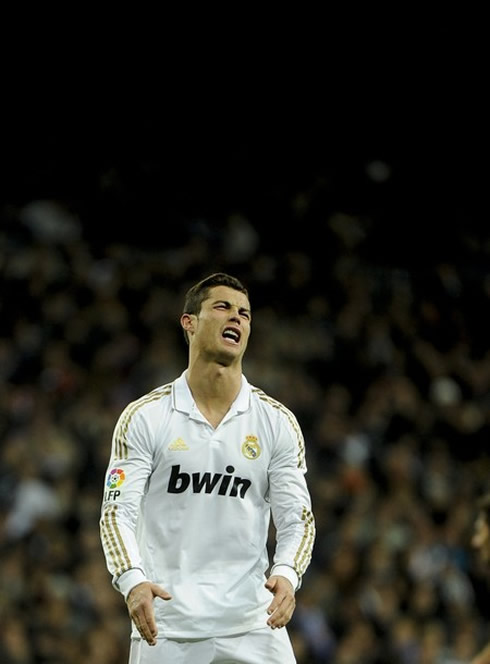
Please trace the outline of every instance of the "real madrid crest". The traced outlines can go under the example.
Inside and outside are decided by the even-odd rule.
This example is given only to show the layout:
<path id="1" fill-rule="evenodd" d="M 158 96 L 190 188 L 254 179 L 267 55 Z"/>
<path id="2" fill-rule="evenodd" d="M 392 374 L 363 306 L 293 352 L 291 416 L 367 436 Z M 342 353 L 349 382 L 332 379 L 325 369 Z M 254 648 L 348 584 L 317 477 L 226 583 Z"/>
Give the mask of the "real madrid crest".
<path id="1" fill-rule="evenodd" d="M 243 454 L 247 459 L 254 460 L 258 458 L 261 453 L 261 449 L 258 443 L 257 437 L 253 435 L 247 435 L 241 449 Z"/>

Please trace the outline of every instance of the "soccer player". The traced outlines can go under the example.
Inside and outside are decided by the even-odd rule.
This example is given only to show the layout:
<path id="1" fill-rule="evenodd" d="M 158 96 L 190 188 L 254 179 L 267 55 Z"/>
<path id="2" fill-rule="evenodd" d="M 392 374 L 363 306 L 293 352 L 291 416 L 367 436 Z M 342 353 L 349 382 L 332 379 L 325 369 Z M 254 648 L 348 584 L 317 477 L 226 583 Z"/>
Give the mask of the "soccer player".
<path id="1" fill-rule="evenodd" d="M 193 286 L 187 293 L 180 322 L 189 347 L 188 367 L 181 376 L 126 406 L 115 427 L 101 514 L 101 540 L 114 587 L 124 595 L 133 625 L 129 664 L 209 664 L 222 661 L 239 664 L 294 664 L 295 659 L 286 626 L 295 609 L 295 593 L 310 562 L 316 532 L 306 480 L 305 443 L 296 418 L 288 408 L 248 383 L 242 372 L 242 362 L 251 330 L 251 310 L 247 289 L 235 277 L 216 272 Z M 271 514 L 275 528 L 276 538 L 270 575 L 267 545 Z"/>
<path id="2" fill-rule="evenodd" d="M 477 549 L 483 562 L 488 566 L 490 563 L 490 492 L 484 495 L 478 502 L 478 511 L 474 526 L 472 541 L 473 548 Z M 482 651 L 471 660 L 471 664 L 490 664 L 490 643 Z"/>

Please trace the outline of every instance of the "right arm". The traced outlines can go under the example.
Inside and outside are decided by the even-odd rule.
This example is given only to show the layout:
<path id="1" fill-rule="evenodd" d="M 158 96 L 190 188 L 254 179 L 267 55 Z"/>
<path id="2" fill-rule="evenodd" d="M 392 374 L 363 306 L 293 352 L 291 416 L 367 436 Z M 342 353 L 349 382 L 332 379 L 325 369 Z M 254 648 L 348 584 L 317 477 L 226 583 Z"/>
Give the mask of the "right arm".
<path id="1" fill-rule="evenodd" d="M 152 397 L 147 396 L 128 405 L 121 415 L 115 427 L 112 442 L 111 455 L 105 479 L 104 494 L 100 523 L 100 534 L 107 567 L 112 576 L 113 585 L 125 598 L 130 616 L 143 637 L 151 644 L 155 644 L 156 630 L 153 607 L 153 599 L 158 596 L 164 599 L 170 599 L 170 595 L 161 588 L 147 579 L 136 536 L 136 531 L 141 502 L 147 482 L 152 470 L 152 431 L 147 419 L 143 414 L 143 408 Z"/>

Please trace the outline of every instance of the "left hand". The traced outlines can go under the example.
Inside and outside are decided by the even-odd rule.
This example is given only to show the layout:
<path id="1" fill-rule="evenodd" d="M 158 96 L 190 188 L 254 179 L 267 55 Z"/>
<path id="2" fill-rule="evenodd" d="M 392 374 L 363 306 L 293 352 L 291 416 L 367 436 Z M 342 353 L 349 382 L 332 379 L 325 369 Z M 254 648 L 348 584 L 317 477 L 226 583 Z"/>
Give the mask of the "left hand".
<path id="1" fill-rule="evenodd" d="M 273 600 L 269 606 L 267 611 L 270 617 L 266 623 L 273 629 L 285 626 L 290 620 L 293 614 L 295 607 L 295 596 L 294 589 L 291 583 L 287 578 L 278 575 L 269 577 L 264 586 L 275 596 Z"/>

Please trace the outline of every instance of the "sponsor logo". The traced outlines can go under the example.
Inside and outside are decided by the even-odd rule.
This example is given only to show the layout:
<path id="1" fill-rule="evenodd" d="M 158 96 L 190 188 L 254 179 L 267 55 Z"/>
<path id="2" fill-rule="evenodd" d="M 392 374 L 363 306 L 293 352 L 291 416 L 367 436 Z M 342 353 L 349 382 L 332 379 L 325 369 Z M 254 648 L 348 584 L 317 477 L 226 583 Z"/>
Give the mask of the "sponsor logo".
<path id="1" fill-rule="evenodd" d="M 245 440 L 241 448 L 243 454 L 247 459 L 254 460 L 258 458 L 261 453 L 261 449 L 258 443 L 257 437 L 253 435 L 247 435 Z"/>
<path id="2" fill-rule="evenodd" d="M 189 450 L 188 446 L 182 438 L 177 438 L 176 440 L 171 443 L 168 447 L 168 451 L 169 450 L 175 451 L 182 450 L 180 451 Z"/>
<path id="3" fill-rule="evenodd" d="M 189 488 L 194 493 L 204 493 L 208 494 L 215 493 L 223 496 L 238 497 L 243 499 L 251 485 L 251 480 L 231 475 L 235 470 L 234 466 L 229 465 L 225 467 L 226 474 L 205 472 L 203 473 L 196 472 L 191 474 L 181 471 L 180 465 L 174 465 L 171 469 L 171 473 L 168 486 L 168 493 L 183 493 Z"/>

